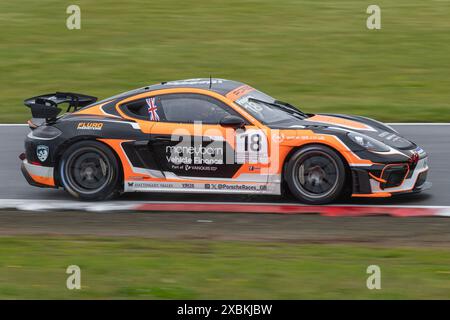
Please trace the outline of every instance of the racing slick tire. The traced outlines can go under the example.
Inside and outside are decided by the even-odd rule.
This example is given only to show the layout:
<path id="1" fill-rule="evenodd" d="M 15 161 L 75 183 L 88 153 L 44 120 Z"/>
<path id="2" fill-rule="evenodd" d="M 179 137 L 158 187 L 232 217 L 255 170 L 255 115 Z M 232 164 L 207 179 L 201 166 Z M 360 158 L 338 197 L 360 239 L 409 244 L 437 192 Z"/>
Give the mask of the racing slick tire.
<path id="1" fill-rule="evenodd" d="M 310 204 L 323 204 L 331 202 L 335 200 L 342 194 L 346 180 L 346 171 L 344 162 L 339 155 L 332 149 L 322 145 L 310 145 L 302 148 L 295 152 L 286 165 L 285 176 L 289 189 L 296 198 L 302 202 Z"/>
<path id="2" fill-rule="evenodd" d="M 60 161 L 59 170 L 59 175 L 62 185 L 67 192 L 81 200 L 91 201 L 98 200 L 107 200 L 116 196 L 119 192 L 118 187 L 120 179 L 120 172 L 118 162 L 113 152 L 105 145 L 97 141 L 85 140 L 76 143 L 69 147 L 63 154 Z"/>

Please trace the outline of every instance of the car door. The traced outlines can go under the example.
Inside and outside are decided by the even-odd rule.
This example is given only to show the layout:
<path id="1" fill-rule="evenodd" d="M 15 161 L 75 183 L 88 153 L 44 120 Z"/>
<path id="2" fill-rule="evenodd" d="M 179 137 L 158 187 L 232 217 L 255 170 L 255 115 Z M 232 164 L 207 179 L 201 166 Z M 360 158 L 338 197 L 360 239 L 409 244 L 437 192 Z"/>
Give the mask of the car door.
<path id="1" fill-rule="evenodd" d="M 186 182 L 215 181 L 226 184 L 240 182 L 258 183 L 265 184 L 268 176 L 261 174 L 260 168 L 262 151 L 267 149 L 267 138 L 261 134 L 260 130 L 247 121 L 238 113 L 228 105 L 210 96 L 193 93 L 178 93 L 158 96 L 153 97 L 149 102 L 151 107 L 153 102 L 157 114 L 150 114 L 151 120 L 155 122 L 152 126 L 149 147 L 167 180 L 182 180 Z M 244 120 L 245 128 L 239 129 L 222 126 L 220 122 L 224 117 L 240 117 Z M 187 185 L 193 187 L 192 183 Z"/>

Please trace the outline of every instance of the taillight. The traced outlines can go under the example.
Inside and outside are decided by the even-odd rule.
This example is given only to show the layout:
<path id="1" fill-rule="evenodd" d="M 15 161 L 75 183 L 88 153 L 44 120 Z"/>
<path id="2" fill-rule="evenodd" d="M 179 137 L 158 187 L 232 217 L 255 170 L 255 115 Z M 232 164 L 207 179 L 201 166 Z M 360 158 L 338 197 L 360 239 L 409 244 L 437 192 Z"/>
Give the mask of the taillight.
<path id="1" fill-rule="evenodd" d="M 32 122 L 32 119 L 31 119 L 27 121 L 27 123 L 30 129 L 33 130 L 39 126 Z"/>

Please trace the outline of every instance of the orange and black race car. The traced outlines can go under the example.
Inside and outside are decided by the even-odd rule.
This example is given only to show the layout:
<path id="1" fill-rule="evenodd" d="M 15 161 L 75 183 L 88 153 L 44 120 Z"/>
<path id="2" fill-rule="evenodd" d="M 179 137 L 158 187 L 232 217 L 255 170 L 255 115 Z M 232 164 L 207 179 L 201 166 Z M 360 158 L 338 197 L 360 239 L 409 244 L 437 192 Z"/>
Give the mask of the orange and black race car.
<path id="1" fill-rule="evenodd" d="M 97 98 L 80 94 L 59 92 L 26 99 L 24 104 L 31 108 L 33 119 L 29 121 L 31 130 L 25 141 L 25 153 L 21 155 L 23 174 L 30 184 L 41 187 L 63 188 L 75 197 L 85 200 L 106 200 L 124 192 L 133 192 L 263 194 L 279 195 L 289 191 L 302 202 L 314 204 L 328 203 L 346 194 L 356 197 L 389 197 L 396 194 L 422 191 L 431 185 L 427 180 L 427 154 L 418 146 L 399 135 L 393 128 L 374 120 L 362 117 L 337 114 L 307 114 L 288 103 L 277 100 L 249 86 L 239 82 L 221 79 L 190 79 L 160 83 L 127 92 L 97 102 Z M 59 105 L 68 103 L 68 112 L 61 116 Z"/>

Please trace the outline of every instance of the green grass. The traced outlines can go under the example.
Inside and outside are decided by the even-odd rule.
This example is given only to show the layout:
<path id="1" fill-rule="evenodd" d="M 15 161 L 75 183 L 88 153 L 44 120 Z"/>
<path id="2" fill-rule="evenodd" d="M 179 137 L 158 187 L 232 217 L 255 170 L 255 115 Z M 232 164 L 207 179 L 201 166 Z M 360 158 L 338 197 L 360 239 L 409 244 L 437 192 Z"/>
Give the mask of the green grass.
<path id="1" fill-rule="evenodd" d="M 351 245 L 304 245 L 280 243 L 238 242 L 192 240 L 186 241 L 170 241 L 124 238 L 26 237 L 1 237 L 0 245 L 0 299 L 8 298 L 43 299 L 51 298 L 62 299 L 96 298 L 155 299 L 224 299 L 295 299 L 310 298 L 325 299 L 330 298 L 349 299 L 450 298 L 450 252 L 446 249 L 423 248 L 419 249 L 366 247 Z M 366 267 L 372 264 L 380 265 L 382 278 L 382 290 L 367 290 L 366 285 Z M 67 275 L 65 271 L 68 265 L 78 265 L 81 269 L 81 290 L 68 290 L 65 286 Z"/>
<path id="2" fill-rule="evenodd" d="M 240 80 L 283 100 L 299 105 L 308 112 L 335 112 L 365 115 L 386 121 L 450 121 L 450 1 L 395 0 L 377 0 L 382 12 L 382 30 L 374 31 L 366 30 L 366 8 L 371 3 L 354 0 L 315 1 L 311 0 L 209 0 L 192 0 L 185 2 L 174 0 L 89 1 L 83 0 L 75 1 L 82 9 L 82 30 L 66 30 L 66 8 L 71 2 L 53 0 L 23 1 L 2 1 L 0 5 L 0 122 L 22 122 L 29 118 L 29 111 L 21 104 L 24 98 L 57 90 L 68 90 L 104 97 L 137 87 L 165 80 L 212 76 Z"/>

